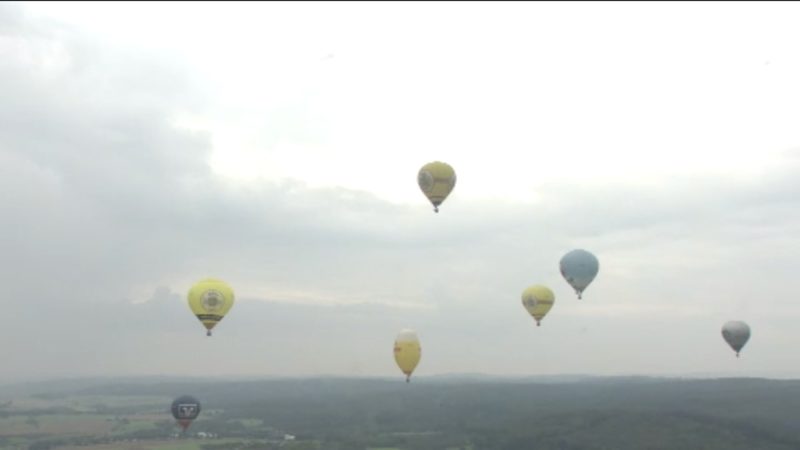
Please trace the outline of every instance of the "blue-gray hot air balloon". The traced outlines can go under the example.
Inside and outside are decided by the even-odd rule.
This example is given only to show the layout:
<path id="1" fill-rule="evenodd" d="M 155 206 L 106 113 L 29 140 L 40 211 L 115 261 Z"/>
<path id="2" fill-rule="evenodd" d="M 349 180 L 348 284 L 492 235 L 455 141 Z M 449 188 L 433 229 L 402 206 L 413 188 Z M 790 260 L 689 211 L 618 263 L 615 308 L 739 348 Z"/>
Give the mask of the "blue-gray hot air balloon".
<path id="1" fill-rule="evenodd" d="M 597 258 L 591 253 L 582 249 L 577 249 L 571 251 L 564 255 L 560 261 L 559 267 L 562 275 L 573 288 L 578 295 L 578 299 L 582 299 L 582 293 L 595 278 L 599 269 L 599 263 Z"/>
<path id="2" fill-rule="evenodd" d="M 739 353 L 750 337 L 750 328 L 745 322 L 739 321 L 728 321 L 723 326 L 722 331 L 722 335 L 724 339 L 735 352 L 737 357 L 739 357 Z"/>

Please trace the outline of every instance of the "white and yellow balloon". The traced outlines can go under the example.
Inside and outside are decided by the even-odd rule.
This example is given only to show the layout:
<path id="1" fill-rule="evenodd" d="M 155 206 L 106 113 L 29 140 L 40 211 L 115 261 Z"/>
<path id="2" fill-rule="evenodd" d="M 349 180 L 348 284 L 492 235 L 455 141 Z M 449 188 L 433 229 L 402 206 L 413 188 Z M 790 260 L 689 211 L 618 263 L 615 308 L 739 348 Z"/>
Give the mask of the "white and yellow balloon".
<path id="1" fill-rule="evenodd" d="M 411 375 L 417 366 L 421 358 L 421 349 L 419 340 L 416 332 L 411 329 L 403 329 L 397 336 L 394 343 L 394 357 L 397 364 L 401 370 L 406 376 L 406 381 L 409 382 Z"/>
<path id="2" fill-rule="evenodd" d="M 211 331 L 224 317 L 230 310 L 234 303 L 234 293 L 232 289 L 228 284 L 221 280 L 210 278 L 206 278 L 194 284 L 190 289 L 188 295 L 188 303 L 192 312 L 202 323 L 207 330 L 207 336 L 211 336 Z"/>
<path id="3" fill-rule="evenodd" d="M 553 292 L 548 287 L 541 285 L 532 285 L 523 291 L 522 296 L 522 304 L 529 314 L 535 319 L 537 326 L 540 326 L 540 322 L 553 306 L 555 299 Z"/>
<path id="4" fill-rule="evenodd" d="M 438 209 L 441 204 L 453 190 L 456 183 L 456 175 L 454 169 L 446 163 L 438 161 L 434 161 L 423 166 L 418 173 L 418 184 L 423 193 L 434 206 L 434 211 L 438 213 Z"/>

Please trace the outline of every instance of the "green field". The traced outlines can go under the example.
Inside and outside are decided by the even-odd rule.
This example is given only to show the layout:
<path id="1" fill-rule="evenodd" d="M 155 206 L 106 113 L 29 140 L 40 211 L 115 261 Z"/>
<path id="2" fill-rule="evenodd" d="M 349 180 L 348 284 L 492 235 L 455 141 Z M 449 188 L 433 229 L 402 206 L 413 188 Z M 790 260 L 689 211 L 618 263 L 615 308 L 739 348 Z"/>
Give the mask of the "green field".
<path id="1" fill-rule="evenodd" d="M 169 440 L 159 441 L 155 440 L 146 442 L 130 442 L 89 446 L 73 447 L 59 447 L 63 450 L 163 450 L 204 450 L 204 447 L 212 446 L 235 445 L 242 445 L 248 442 L 253 442 L 237 439 L 218 439 L 212 440 L 190 439 L 184 439 L 180 440 Z"/>
<path id="2" fill-rule="evenodd" d="M 114 428 L 110 417 L 93 414 L 55 414 L 57 415 L 16 416 L 0 419 L 0 437 L 38 434 L 39 435 L 69 435 L 98 434 L 110 432 Z"/>

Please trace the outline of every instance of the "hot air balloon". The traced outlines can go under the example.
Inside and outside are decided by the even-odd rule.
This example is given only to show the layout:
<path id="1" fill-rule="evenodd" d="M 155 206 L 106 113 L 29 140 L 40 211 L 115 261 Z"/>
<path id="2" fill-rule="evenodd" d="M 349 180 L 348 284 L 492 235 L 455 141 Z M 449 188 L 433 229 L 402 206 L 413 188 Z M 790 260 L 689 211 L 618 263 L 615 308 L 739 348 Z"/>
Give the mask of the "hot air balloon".
<path id="1" fill-rule="evenodd" d="M 553 306 L 555 298 L 553 292 L 545 286 L 541 285 L 532 285 L 523 291 L 522 296 L 522 304 L 528 312 L 536 321 L 537 326 L 540 326 L 540 322 Z"/>
<path id="2" fill-rule="evenodd" d="M 191 422 L 197 418 L 201 410 L 201 406 L 198 400 L 191 396 L 185 395 L 177 398 L 172 402 L 171 411 L 173 416 L 185 432 L 191 424 Z"/>
<path id="3" fill-rule="evenodd" d="M 582 249 L 577 249 L 569 252 L 561 258 L 559 266 L 561 274 L 572 287 L 578 295 L 578 299 L 582 299 L 582 293 L 595 278 L 599 269 L 599 263 L 597 258 L 591 253 Z"/>
<path id="4" fill-rule="evenodd" d="M 418 337 L 415 331 L 410 329 L 403 329 L 396 338 L 394 345 L 394 357 L 397 364 L 401 370 L 406 376 L 406 381 L 409 382 L 411 375 L 420 361 L 421 355 L 421 349 Z"/>
<path id="5" fill-rule="evenodd" d="M 750 328 L 745 322 L 739 321 L 727 321 L 722 328 L 722 335 L 724 339 L 736 353 L 737 358 L 739 357 L 739 353 L 750 337 Z"/>
<path id="6" fill-rule="evenodd" d="M 200 281 L 193 285 L 188 294 L 188 302 L 191 310 L 203 324 L 207 330 L 207 336 L 211 336 L 211 331 L 223 318 L 231 308 L 234 302 L 234 293 L 230 286 L 224 282 L 216 279 L 209 278 Z"/>
<path id="7" fill-rule="evenodd" d="M 434 211 L 438 213 L 438 207 L 447 197 L 453 189 L 456 183 L 456 174 L 451 166 L 443 162 L 435 161 L 425 165 L 418 171 L 418 185 L 424 194 L 434 206 Z"/>

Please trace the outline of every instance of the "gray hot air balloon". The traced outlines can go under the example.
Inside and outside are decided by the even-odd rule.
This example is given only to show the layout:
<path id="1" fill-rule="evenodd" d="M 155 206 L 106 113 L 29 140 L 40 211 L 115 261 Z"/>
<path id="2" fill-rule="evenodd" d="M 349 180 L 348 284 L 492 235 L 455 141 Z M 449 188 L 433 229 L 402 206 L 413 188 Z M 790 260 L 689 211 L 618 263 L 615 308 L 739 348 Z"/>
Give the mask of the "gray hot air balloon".
<path id="1" fill-rule="evenodd" d="M 745 322 L 739 321 L 727 321 L 722 328 L 722 335 L 725 340 L 736 353 L 736 356 L 739 357 L 739 353 L 750 337 L 750 328 Z"/>
<path id="2" fill-rule="evenodd" d="M 571 251 L 564 255 L 560 261 L 559 266 L 561 274 L 572 287 L 578 295 L 578 299 L 582 299 L 582 293 L 595 278 L 599 269 L 599 263 L 597 258 L 591 253 L 582 249 L 577 249 Z"/>
<path id="3" fill-rule="evenodd" d="M 193 420 L 197 418 L 201 410 L 200 402 L 192 396 L 185 395 L 175 399 L 171 406 L 171 411 L 174 417 L 185 432 Z"/>

